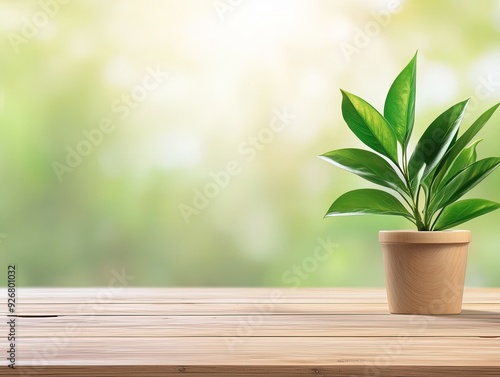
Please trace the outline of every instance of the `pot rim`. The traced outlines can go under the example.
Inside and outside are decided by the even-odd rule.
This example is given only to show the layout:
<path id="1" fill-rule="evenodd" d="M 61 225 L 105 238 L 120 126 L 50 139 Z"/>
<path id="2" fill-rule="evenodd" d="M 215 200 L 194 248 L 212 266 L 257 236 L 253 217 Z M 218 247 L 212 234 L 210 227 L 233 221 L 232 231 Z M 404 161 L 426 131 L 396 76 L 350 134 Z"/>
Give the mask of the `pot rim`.
<path id="1" fill-rule="evenodd" d="M 381 244 L 396 243 L 421 244 L 457 244 L 470 243 L 472 238 L 472 233 L 468 230 L 455 230 L 433 231 L 402 230 L 401 230 L 394 230 L 390 231 L 379 231 L 379 241 Z"/>

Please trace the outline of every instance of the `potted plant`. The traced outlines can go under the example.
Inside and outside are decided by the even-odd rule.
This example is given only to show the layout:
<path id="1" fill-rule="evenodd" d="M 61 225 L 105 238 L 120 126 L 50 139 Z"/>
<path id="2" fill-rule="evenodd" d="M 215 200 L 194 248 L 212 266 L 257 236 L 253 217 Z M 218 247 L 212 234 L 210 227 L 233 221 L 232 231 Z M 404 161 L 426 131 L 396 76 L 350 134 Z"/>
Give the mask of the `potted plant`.
<path id="1" fill-rule="evenodd" d="M 381 190 L 369 188 L 350 191 L 340 196 L 330 207 L 325 217 L 349 215 L 376 214 L 403 216 L 416 226 L 417 231 L 379 231 L 379 240 L 382 245 L 386 278 L 386 286 L 390 313 L 406 314 L 458 314 L 461 310 L 468 244 L 471 240 L 470 230 L 446 230 L 499 208 L 499 203 L 482 199 L 459 199 L 492 172 L 500 163 L 500 157 L 491 157 L 477 160 L 476 147 L 480 140 L 472 140 L 490 118 L 500 104 L 495 105 L 485 112 L 464 132 L 459 136 L 459 127 L 469 100 L 462 101 L 446 110 L 429 125 L 411 152 L 409 146 L 415 119 L 416 73 L 417 53 L 397 77 L 390 88 L 385 101 L 383 115 L 366 101 L 355 95 L 342 90 L 342 115 L 349 128 L 361 141 L 374 151 L 351 148 L 332 151 L 319 156 L 327 161 L 385 188 Z"/>

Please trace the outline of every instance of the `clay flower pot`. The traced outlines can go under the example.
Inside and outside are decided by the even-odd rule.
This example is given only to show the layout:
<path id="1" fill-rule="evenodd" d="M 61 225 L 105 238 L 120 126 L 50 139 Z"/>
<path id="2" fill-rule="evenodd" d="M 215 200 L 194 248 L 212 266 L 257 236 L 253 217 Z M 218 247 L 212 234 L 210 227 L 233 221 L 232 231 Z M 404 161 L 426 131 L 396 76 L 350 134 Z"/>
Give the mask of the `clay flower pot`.
<path id="1" fill-rule="evenodd" d="M 379 240 L 382 246 L 386 278 L 386 286 L 389 308 L 390 312 L 396 314 L 459 314 L 461 310 L 468 249 L 468 245 L 471 240 L 471 231 L 455 230 L 457 231 L 379 231 Z"/>

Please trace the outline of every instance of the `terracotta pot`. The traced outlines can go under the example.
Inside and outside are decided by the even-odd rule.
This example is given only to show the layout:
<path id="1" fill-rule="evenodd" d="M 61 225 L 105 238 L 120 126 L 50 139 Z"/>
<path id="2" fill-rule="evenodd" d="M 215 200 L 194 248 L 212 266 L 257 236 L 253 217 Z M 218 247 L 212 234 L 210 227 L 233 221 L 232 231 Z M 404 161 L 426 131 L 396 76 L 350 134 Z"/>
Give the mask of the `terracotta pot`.
<path id="1" fill-rule="evenodd" d="M 390 313 L 397 314 L 459 314 L 461 311 L 468 247 L 471 240 L 471 231 L 455 231 L 379 231 L 379 240 L 382 245 L 386 278 L 386 287 Z"/>

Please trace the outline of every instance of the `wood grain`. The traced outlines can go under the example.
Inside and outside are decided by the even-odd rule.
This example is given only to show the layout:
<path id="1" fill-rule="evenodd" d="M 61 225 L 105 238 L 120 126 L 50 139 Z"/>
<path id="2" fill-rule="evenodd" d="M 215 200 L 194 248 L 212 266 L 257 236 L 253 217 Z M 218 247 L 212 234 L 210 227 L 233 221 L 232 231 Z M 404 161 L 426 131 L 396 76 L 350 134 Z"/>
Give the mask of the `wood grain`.
<path id="1" fill-rule="evenodd" d="M 382 287 L 378 288 L 302 288 L 298 289 L 290 288 L 179 288 L 175 289 L 155 288 L 117 288 L 107 287 L 85 288 L 25 288 L 19 287 L 17 291 L 17 297 L 21 303 L 39 303 L 43 304 L 52 303 L 75 303 L 79 304 L 92 303 L 157 303 L 161 304 L 180 303 L 247 303 L 272 301 L 278 303 L 355 303 L 359 304 L 376 303 L 387 304 L 386 292 Z M 468 287 L 464 292 L 463 303 L 499 303 L 500 292 L 498 288 L 478 288 Z M 3 300 L 7 299 L 7 291 L 3 289 L 0 293 Z"/>
<path id="2" fill-rule="evenodd" d="M 18 308 L 17 313 L 24 316 L 37 315 L 53 316 L 58 315 L 87 315 L 95 317 L 113 315 L 146 315 L 150 316 L 167 315 L 229 315 L 258 314 L 263 312 L 267 315 L 280 314 L 284 315 L 313 314 L 348 314 L 353 316 L 362 314 L 383 315 L 389 314 L 387 303 L 380 303 L 364 304 L 352 303 L 346 304 L 340 303 L 276 304 L 269 305 L 265 302 L 257 302 L 253 303 L 240 303 L 234 304 L 212 303 L 165 304 L 141 303 L 105 303 L 97 305 L 83 305 L 75 303 L 64 304 L 56 303 L 48 305 L 40 303 L 25 303 Z M 492 303 L 463 303 L 463 314 L 487 314 L 490 309 L 500 309 L 500 304 Z M 4 309 L 0 315 L 6 315 L 8 310 Z"/>
<path id="3" fill-rule="evenodd" d="M 392 315 L 388 313 L 385 291 L 381 289 L 343 288 L 328 289 L 216 288 L 129 288 L 118 291 L 106 300 L 102 298 L 103 288 L 85 289 L 23 288 L 18 290 L 17 331 L 18 367 L 15 374 L 1 360 L 0 375 L 67 376 L 265 376 L 496 376 L 500 376 L 500 289 L 465 289 L 463 314 L 437 316 Z M 0 333 L 7 334 L 6 320 L 11 319 L 2 312 Z M 1 342 L 0 352 L 6 354 L 6 343 Z"/>
<path id="4" fill-rule="evenodd" d="M 451 316 L 426 316 L 413 318 L 406 316 L 360 315 L 267 315 L 262 312 L 250 315 L 198 316 L 127 316 L 102 316 L 91 319 L 85 316 L 35 317 L 24 317 L 18 318 L 17 324 L 32 337 L 48 337 L 67 327 L 75 326 L 75 331 L 66 333 L 68 337 L 100 337 L 104 333 L 111 337 L 216 337 L 222 334 L 226 336 L 276 336 L 337 337 L 398 336 L 404 333 L 415 337 L 432 336 L 436 337 L 473 336 L 500 336 L 500 313 L 491 314 L 469 315 L 463 318 L 458 318 Z M 283 329 L 287 329 L 286 336 Z"/>

